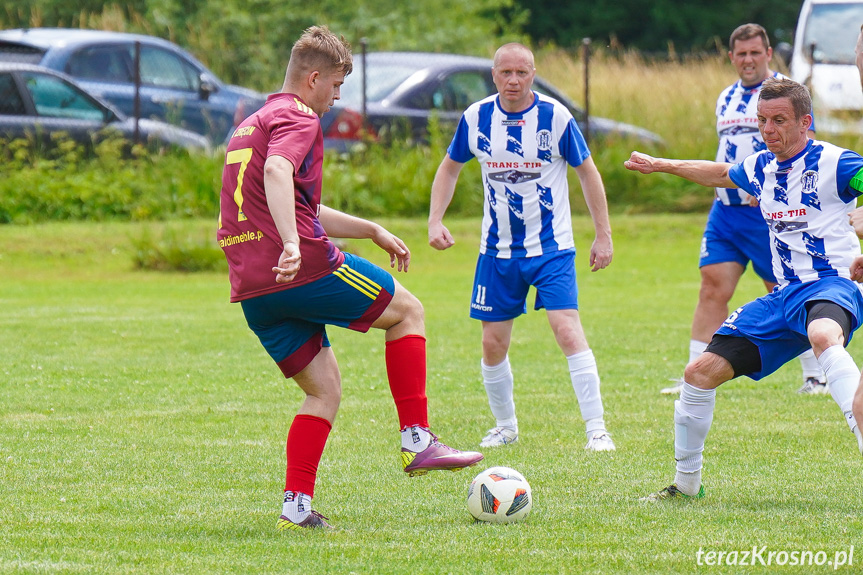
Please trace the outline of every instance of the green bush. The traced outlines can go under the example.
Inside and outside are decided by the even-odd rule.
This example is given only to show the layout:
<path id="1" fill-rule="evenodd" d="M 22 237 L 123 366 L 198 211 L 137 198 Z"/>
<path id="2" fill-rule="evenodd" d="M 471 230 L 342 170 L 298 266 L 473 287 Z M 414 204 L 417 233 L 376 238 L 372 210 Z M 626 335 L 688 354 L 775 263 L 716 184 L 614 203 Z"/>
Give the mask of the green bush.
<path id="1" fill-rule="evenodd" d="M 217 218 L 223 155 L 193 155 L 179 149 L 157 153 L 142 148 L 126 149 L 121 141 L 106 140 L 88 149 L 60 137 L 50 149 L 42 149 L 27 140 L 0 141 L 0 161 L 4 163 L 6 177 L 0 180 L 0 223 L 24 224 L 45 221 L 83 220 L 96 221 L 119 220 L 144 221 L 184 218 Z M 432 182 L 449 140 L 434 129 L 427 146 L 397 141 L 384 145 L 372 143 L 362 145 L 349 154 L 328 153 L 324 165 L 323 204 L 363 217 L 427 215 Z M 712 197 L 709 191 L 677 178 L 662 176 L 643 177 L 625 170 L 622 165 L 635 145 L 627 140 L 610 140 L 592 145 L 593 156 L 605 182 L 611 212 L 628 213 L 676 211 L 705 211 Z M 472 160 L 463 168 L 448 215 L 481 215 L 484 198 L 478 162 Z M 586 213 L 577 176 L 569 172 L 573 212 Z"/>
<path id="2" fill-rule="evenodd" d="M 216 225 L 215 220 L 212 225 L 203 227 L 194 223 L 174 223 L 158 229 L 145 227 L 137 237 L 130 238 L 133 250 L 133 264 L 135 268 L 160 271 L 174 271 L 195 272 L 227 269 L 227 263 L 223 252 L 215 242 Z"/>
<path id="3" fill-rule="evenodd" d="M 48 220 L 87 220 L 100 221 L 112 219 L 147 220 L 174 217 L 216 217 L 221 159 L 213 156 L 190 154 L 181 150 L 170 150 L 158 153 L 140 147 L 130 148 L 121 140 L 109 139 L 96 143 L 93 147 L 79 145 L 61 136 L 47 149 L 27 140 L 0 141 L 0 160 L 4 165 L 5 177 L 0 182 L 0 223 L 29 223 Z"/>

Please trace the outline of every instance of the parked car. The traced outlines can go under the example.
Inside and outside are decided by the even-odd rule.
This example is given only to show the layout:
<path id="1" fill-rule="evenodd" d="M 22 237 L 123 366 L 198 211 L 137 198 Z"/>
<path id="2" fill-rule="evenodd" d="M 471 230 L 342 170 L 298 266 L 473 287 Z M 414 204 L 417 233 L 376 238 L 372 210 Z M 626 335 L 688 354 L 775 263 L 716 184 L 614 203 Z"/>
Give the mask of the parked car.
<path id="1" fill-rule="evenodd" d="M 96 138 L 112 133 L 116 133 L 131 141 L 135 136 L 136 122 L 84 90 L 69 77 L 49 69 L 32 65 L 0 62 L 0 137 L 7 139 L 26 138 L 35 138 L 45 145 L 51 145 L 53 135 L 62 131 L 75 141 L 90 144 Z M 202 135 L 159 121 L 140 119 L 138 123 L 138 133 L 140 141 L 159 146 L 177 146 L 196 151 L 206 151 L 209 147 L 209 140 Z"/>
<path id="2" fill-rule="evenodd" d="M 492 60 L 452 54 L 397 52 L 373 52 L 366 55 L 366 70 L 361 55 L 355 55 L 353 72 L 347 78 L 341 89 L 341 97 L 322 119 L 326 147 L 343 151 L 362 139 L 364 131 L 377 136 L 385 136 L 394 132 L 425 142 L 430 118 L 434 113 L 448 138 L 453 133 L 463 111 L 472 103 L 496 92 L 491 73 Z M 603 118 L 591 116 L 588 124 L 585 112 L 557 89 L 538 76 L 532 88 L 556 99 L 569 108 L 583 132 L 589 123 L 591 137 L 606 137 L 613 134 L 634 137 L 646 143 L 662 144 L 661 137 L 645 129 Z M 365 109 L 367 121 L 363 119 L 363 84 L 366 88 Z"/>
<path id="3" fill-rule="evenodd" d="M 861 93 L 860 76 L 855 64 L 854 46 L 863 20 L 863 0 L 805 0 L 800 11 L 790 65 L 790 77 L 808 86 L 812 96 L 816 123 L 819 133 L 863 133 L 863 93 Z"/>
<path id="4" fill-rule="evenodd" d="M 236 124 L 261 106 L 267 100 L 265 95 L 248 89 L 223 83 L 192 55 L 170 42 L 151 36 L 82 29 L 33 28 L 0 31 L 0 61 L 37 64 L 65 73 L 74 78 L 88 91 L 108 101 L 129 117 L 134 115 L 136 43 L 140 43 L 140 117 L 165 121 L 207 136 L 214 143 L 221 143 Z"/>

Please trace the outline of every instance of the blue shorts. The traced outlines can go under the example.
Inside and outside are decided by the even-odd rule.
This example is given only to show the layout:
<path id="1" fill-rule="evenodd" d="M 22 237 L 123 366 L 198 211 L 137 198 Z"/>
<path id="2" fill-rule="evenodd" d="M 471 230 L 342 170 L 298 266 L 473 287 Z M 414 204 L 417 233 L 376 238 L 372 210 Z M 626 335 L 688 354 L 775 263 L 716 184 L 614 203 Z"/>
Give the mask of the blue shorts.
<path id="1" fill-rule="evenodd" d="M 758 298 L 733 312 L 717 331 L 719 335 L 745 337 L 758 347 L 762 363 L 761 371 L 745 375 L 757 381 L 769 375 L 786 363 L 811 347 L 807 334 L 807 303 L 820 300 L 832 302 L 851 312 L 853 320 L 847 344 L 858 327 L 863 316 L 863 296 L 857 283 L 848 279 L 832 276 L 804 284 L 791 284 Z"/>
<path id="2" fill-rule="evenodd" d="M 699 267 L 717 263 L 737 262 L 745 268 L 750 261 L 756 274 L 764 280 L 776 283 L 772 265 L 769 232 L 759 207 L 743 206 L 727 206 L 715 200 L 709 214 L 702 240 Z"/>
<path id="3" fill-rule="evenodd" d="M 388 272 L 358 256 L 345 252 L 345 260 L 341 267 L 327 276 L 310 283 L 240 301 L 248 325 L 288 379 L 306 367 L 324 346 L 329 346 L 324 325 L 334 325 L 365 333 L 387 307 L 394 294 L 395 282 Z"/>
<path id="4" fill-rule="evenodd" d="M 557 252 L 553 254 L 532 257 L 506 259 L 480 254 L 477 261 L 470 314 L 471 318 L 492 322 L 510 320 L 526 312 L 526 299 L 530 285 L 536 288 L 535 309 L 578 309 L 574 259 L 576 250 L 571 249 Z"/>

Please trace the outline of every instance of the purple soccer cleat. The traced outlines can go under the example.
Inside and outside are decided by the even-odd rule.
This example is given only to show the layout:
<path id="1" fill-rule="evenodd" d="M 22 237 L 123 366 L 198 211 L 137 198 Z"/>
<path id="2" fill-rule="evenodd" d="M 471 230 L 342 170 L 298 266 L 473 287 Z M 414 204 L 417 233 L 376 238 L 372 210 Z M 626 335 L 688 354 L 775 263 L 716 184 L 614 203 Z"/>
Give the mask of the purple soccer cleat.
<path id="1" fill-rule="evenodd" d="M 431 434 L 432 438 L 427 448 L 420 452 L 415 452 L 402 448 L 401 459 L 403 470 L 411 477 L 423 475 L 432 470 L 442 470 L 457 471 L 476 464 L 483 459 L 483 455 L 478 452 L 456 450 L 440 442 L 435 434 Z"/>
<path id="2" fill-rule="evenodd" d="M 308 517 L 299 523 L 295 523 L 286 517 L 281 515 L 277 523 L 277 531 L 287 530 L 320 529 L 331 530 L 335 528 L 327 522 L 327 518 L 312 510 Z"/>

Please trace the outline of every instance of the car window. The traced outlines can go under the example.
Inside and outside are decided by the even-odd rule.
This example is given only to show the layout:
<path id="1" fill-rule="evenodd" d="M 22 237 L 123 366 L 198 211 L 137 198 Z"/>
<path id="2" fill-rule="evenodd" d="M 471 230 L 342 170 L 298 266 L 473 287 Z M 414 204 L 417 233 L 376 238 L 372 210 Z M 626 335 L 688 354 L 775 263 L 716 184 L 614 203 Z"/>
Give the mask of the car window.
<path id="1" fill-rule="evenodd" d="M 454 73 L 446 77 L 432 94 L 431 108 L 446 111 L 462 111 L 475 102 L 483 99 L 492 93 L 491 88 L 484 75 L 477 71 L 467 71 Z"/>
<path id="2" fill-rule="evenodd" d="M 0 41 L 0 61 L 20 63 L 37 64 L 41 62 L 45 51 L 40 49 L 11 42 Z"/>
<path id="3" fill-rule="evenodd" d="M 121 45 L 115 46 L 95 46 L 82 49 L 74 53 L 70 58 L 65 68 L 66 73 L 74 77 L 83 79 L 125 83 L 132 82 L 131 61 L 128 54 L 128 50 Z"/>
<path id="4" fill-rule="evenodd" d="M 190 64 L 173 53 L 163 49 L 149 46 L 141 46 L 141 62 L 140 66 L 141 82 L 148 85 L 184 90 L 195 91 L 199 90 L 200 75 L 197 69 Z"/>
<path id="5" fill-rule="evenodd" d="M 815 46 L 813 55 L 815 63 L 838 64 L 850 65 L 854 64 L 854 52 L 849 47 L 853 46 L 859 31 L 857 24 L 863 20 L 863 4 L 813 4 L 811 13 L 804 32 L 804 50 L 808 57 L 811 44 Z M 854 26 L 848 26 L 848 22 L 855 22 Z"/>
<path id="6" fill-rule="evenodd" d="M 105 110 L 83 92 L 57 77 L 33 72 L 22 73 L 26 87 L 32 98 L 38 115 L 47 117 L 102 121 L 105 121 Z"/>
<path id="7" fill-rule="evenodd" d="M 7 115 L 24 115 L 26 112 L 23 99 L 19 93 L 12 74 L 0 74 L 0 114 Z"/>
<path id="8" fill-rule="evenodd" d="M 417 71 L 416 67 L 404 65 L 390 64 L 382 62 L 369 66 L 366 81 L 366 93 L 367 101 L 374 102 L 383 100 L 401 84 Z M 362 105 L 362 67 L 355 56 L 353 71 L 341 87 L 340 100 L 342 104 L 358 108 Z"/>

